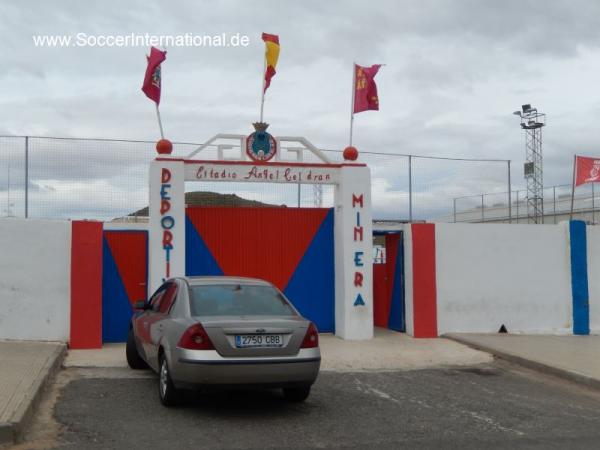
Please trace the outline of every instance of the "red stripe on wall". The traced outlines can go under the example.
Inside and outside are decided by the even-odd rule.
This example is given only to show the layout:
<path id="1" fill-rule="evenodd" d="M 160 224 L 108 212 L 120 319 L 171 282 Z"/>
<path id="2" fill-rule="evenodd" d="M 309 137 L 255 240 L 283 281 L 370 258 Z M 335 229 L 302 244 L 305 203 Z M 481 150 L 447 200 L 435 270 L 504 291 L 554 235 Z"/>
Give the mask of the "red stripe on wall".
<path id="1" fill-rule="evenodd" d="M 103 226 L 101 222 L 81 221 L 72 221 L 71 263 L 71 298 L 70 337 L 69 344 L 70 348 L 100 348 L 102 344 L 102 235 Z"/>
<path id="2" fill-rule="evenodd" d="M 424 338 L 437 337 L 436 276 L 435 237 L 435 224 L 411 224 L 412 236 L 413 290 L 413 313 L 414 337 Z"/>

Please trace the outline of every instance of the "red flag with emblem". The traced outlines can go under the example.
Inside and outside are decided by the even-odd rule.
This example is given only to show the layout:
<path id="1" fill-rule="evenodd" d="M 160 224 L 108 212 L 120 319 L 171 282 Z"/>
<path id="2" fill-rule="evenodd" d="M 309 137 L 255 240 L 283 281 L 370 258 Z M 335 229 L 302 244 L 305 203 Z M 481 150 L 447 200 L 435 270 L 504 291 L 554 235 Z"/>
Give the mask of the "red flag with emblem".
<path id="1" fill-rule="evenodd" d="M 579 186 L 583 184 L 596 182 L 600 182 L 600 158 L 576 156 L 576 169 L 575 186 Z"/>
<path id="2" fill-rule="evenodd" d="M 152 46 L 149 56 L 146 58 L 148 63 L 142 88 L 142 90 L 149 99 L 153 100 L 156 104 L 158 106 L 160 102 L 161 90 L 161 64 L 166 58 L 166 51 L 162 51 Z"/>
<path id="3" fill-rule="evenodd" d="M 382 65 L 373 65 L 370 67 L 363 67 L 356 64 L 354 66 L 355 73 L 354 76 L 354 96 L 353 113 L 357 113 L 369 110 L 379 110 L 379 106 L 377 88 L 374 78 Z"/>

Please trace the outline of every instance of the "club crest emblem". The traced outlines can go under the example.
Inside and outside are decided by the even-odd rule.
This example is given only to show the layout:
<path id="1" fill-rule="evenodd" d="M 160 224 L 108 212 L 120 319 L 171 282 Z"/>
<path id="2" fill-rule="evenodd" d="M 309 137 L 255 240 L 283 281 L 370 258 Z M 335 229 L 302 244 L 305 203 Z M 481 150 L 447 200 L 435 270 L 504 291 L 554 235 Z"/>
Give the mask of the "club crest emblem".
<path id="1" fill-rule="evenodd" d="M 155 87 L 160 88 L 161 86 L 161 67 L 160 65 L 155 68 L 155 69 L 152 75 L 151 82 Z"/>
<path id="2" fill-rule="evenodd" d="M 256 131 L 249 135 L 246 140 L 246 152 L 250 159 L 254 161 L 259 161 L 264 162 L 268 161 L 274 157 L 277 151 L 277 143 L 273 136 L 269 134 L 266 130 L 268 128 L 269 124 L 262 122 L 257 122 L 253 124 Z"/>
<path id="3" fill-rule="evenodd" d="M 585 181 L 594 181 L 598 180 L 600 173 L 600 160 L 594 160 L 593 165 L 590 171 L 590 177 Z"/>

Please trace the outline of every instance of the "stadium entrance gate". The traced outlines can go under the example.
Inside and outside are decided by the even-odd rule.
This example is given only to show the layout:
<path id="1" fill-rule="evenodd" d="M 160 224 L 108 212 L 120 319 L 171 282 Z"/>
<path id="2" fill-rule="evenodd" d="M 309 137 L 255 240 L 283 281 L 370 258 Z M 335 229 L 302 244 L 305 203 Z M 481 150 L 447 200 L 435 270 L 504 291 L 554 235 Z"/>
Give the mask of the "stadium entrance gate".
<path id="1" fill-rule="evenodd" d="M 149 226 L 149 290 L 153 292 L 165 279 L 175 276 L 199 274 L 254 275 L 271 281 L 288 294 L 299 310 L 321 325 L 323 331 L 331 330 L 344 339 L 370 339 L 373 335 L 372 256 L 372 225 L 369 169 L 366 165 L 348 162 L 334 163 L 303 137 L 271 137 L 274 147 L 281 150 L 281 143 L 293 143 L 296 147 L 288 148 L 288 154 L 296 155 L 294 160 L 283 160 L 279 150 L 270 161 L 258 161 L 251 158 L 249 150 L 250 136 L 218 134 L 184 158 L 161 155 L 150 163 Z M 286 208 L 214 210 L 202 209 L 185 208 L 185 181 L 208 182 L 249 182 L 334 185 L 334 207 L 330 210 L 309 210 Z M 217 160 L 195 159 L 196 155 L 214 145 L 220 150 Z M 224 159 L 221 148 L 240 150 L 233 158 Z M 222 139 L 239 141 L 238 146 L 214 144 Z M 310 153 L 319 162 L 304 162 L 303 153 Z M 312 298 L 318 291 L 321 300 Z"/>

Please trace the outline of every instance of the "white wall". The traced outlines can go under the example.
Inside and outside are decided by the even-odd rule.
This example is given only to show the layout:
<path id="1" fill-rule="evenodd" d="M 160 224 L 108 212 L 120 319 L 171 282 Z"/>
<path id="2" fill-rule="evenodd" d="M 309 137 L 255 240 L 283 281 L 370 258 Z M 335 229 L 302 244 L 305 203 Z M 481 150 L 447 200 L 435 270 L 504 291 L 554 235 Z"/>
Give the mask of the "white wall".
<path id="1" fill-rule="evenodd" d="M 71 222 L 42 220 L 9 218 L 0 220 L 0 339 L 49 340 L 67 341 L 69 336 L 70 306 L 70 278 Z"/>
<path id="2" fill-rule="evenodd" d="M 147 222 L 103 222 L 103 229 L 110 231 L 136 230 L 147 231 L 149 227 Z"/>
<path id="3" fill-rule="evenodd" d="M 405 291 L 404 295 L 405 311 L 405 325 L 406 333 L 411 336 L 414 336 L 413 300 L 413 267 L 412 262 L 413 258 L 412 243 L 412 229 L 410 223 L 403 228 L 404 232 L 403 234 L 404 256 L 404 287 Z"/>
<path id="4" fill-rule="evenodd" d="M 456 224 L 436 224 L 437 294 L 437 317 L 439 334 L 450 332 L 497 332 L 503 323 L 510 332 L 544 333 L 572 333 L 572 310 L 568 229 L 567 224 L 552 225 Z"/>
<path id="5" fill-rule="evenodd" d="M 596 334 L 600 334 L 600 226 L 587 226 L 587 250 L 588 272 L 588 282 L 590 306 L 590 332 Z"/>

